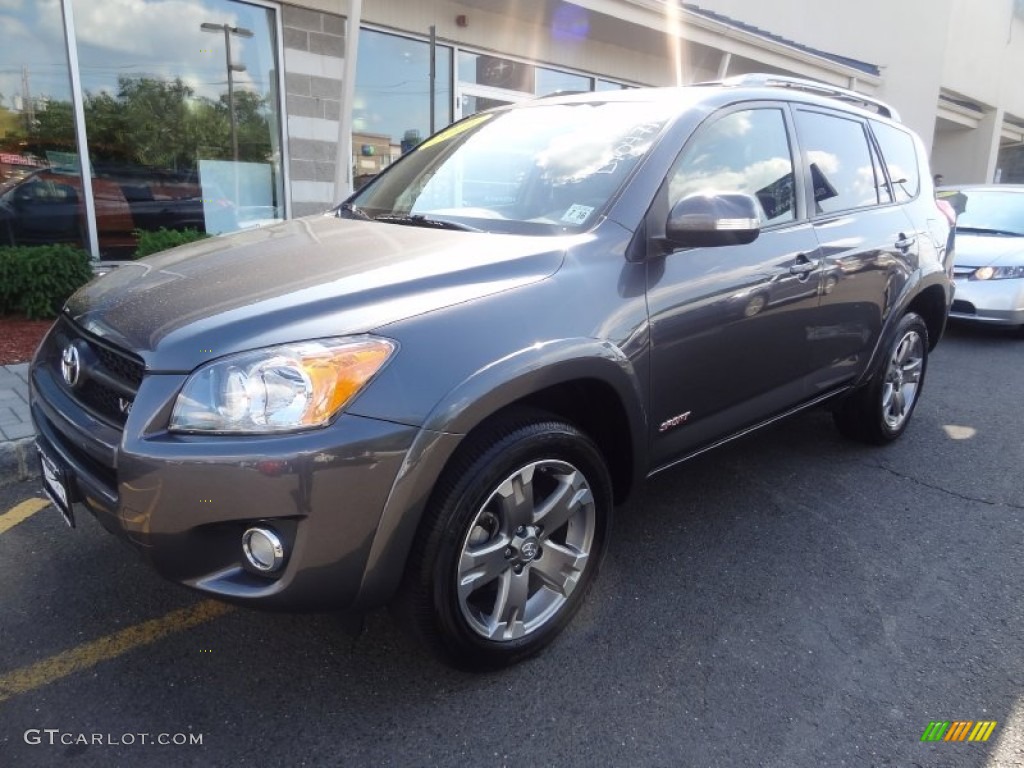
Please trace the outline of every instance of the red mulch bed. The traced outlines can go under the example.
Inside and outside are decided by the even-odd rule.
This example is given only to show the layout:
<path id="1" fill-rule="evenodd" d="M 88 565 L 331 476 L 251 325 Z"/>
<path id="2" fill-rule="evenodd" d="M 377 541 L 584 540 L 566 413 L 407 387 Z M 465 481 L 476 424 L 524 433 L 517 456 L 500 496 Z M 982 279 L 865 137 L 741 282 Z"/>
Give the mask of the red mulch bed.
<path id="1" fill-rule="evenodd" d="M 30 361 L 38 345 L 46 332 L 52 324 L 54 320 L 28 320 L 22 317 L 0 316 L 0 365 L 5 365 Z"/>

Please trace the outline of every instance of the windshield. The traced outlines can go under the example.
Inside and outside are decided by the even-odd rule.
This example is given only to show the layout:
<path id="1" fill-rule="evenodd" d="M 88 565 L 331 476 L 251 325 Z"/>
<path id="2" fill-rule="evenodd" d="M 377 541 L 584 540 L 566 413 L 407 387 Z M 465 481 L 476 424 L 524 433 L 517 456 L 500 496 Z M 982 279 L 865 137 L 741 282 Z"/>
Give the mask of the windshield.
<path id="1" fill-rule="evenodd" d="M 343 213 L 390 222 L 431 226 L 447 224 L 457 228 L 523 234 L 555 234 L 589 229 L 652 145 L 674 109 L 667 104 L 643 102 L 542 104 L 474 115 L 428 139 L 339 209 Z"/>
<path id="2" fill-rule="evenodd" d="M 1000 234 L 1010 234 L 1024 236 L 1024 193 L 1010 191 L 969 189 L 942 191 L 939 195 L 951 204 L 958 214 L 956 226 L 958 230 L 969 230 L 988 231 Z"/>

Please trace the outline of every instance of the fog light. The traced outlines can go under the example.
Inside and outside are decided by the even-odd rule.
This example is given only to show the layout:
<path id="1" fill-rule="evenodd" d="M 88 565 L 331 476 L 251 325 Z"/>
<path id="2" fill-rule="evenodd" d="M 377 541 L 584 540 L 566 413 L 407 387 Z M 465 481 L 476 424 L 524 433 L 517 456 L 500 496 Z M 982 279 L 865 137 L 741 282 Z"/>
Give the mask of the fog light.
<path id="1" fill-rule="evenodd" d="M 257 570 L 264 573 L 271 573 L 277 571 L 282 565 L 284 561 L 284 550 L 282 542 L 275 532 L 268 528 L 254 527 L 245 531 L 242 538 L 242 548 L 248 563 Z"/>

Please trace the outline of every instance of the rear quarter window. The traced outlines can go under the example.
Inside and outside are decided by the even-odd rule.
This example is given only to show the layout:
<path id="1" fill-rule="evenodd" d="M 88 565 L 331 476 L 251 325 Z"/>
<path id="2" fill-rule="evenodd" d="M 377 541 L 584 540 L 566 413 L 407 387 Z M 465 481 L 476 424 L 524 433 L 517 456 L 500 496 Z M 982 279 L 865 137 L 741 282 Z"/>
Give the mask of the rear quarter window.
<path id="1" fill-rule="evenodd" d="M 883 123 L 873 121 L 871 126 L 882 152 L 894 197 L 897 202 L 904 202 L 914 199 L 919 194 L 921 185 L 920 172 L 915 144 L 911 135 L 903 130 Z"/>

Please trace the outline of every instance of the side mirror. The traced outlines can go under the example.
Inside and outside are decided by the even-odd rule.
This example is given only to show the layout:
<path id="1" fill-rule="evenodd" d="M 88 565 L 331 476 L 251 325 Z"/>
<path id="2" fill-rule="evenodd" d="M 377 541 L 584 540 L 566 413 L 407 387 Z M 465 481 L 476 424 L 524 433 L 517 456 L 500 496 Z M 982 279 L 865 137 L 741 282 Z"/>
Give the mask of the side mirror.
<path id="1" fill-rule="evenodd" d="M 665 230 L 665 239 L 668 244 L 677 247 L 709 247 L 750 243 L 756 239 L 760 232 L 759 204 L 753 196 L 742 193 L 712 193 L 688 195 L 674 205 L 669 215 Z"/>

